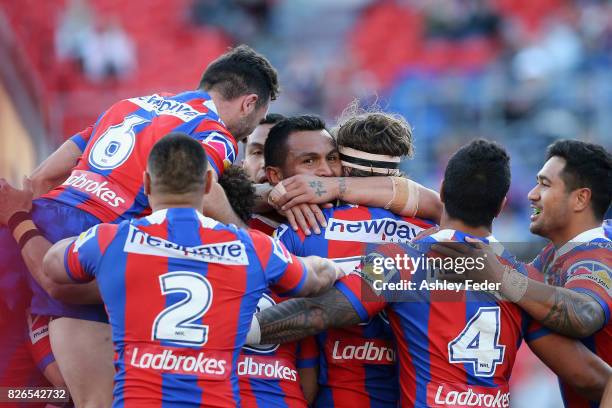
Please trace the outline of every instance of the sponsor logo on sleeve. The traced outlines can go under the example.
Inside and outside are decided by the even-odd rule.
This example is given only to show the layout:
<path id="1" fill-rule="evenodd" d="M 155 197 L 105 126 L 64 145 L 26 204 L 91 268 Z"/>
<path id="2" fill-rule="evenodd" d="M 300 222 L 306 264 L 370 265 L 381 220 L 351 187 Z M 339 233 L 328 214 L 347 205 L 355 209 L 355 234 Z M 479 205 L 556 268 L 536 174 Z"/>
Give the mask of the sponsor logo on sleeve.
<path id="1" fill-rule="evenodd" d="M 130 224 L 130 230 L 124 245 L 124 252 L 156 256 L 188 259 L 201 262 L 213 263 L 229 265 L 248 265 L 248 258 L 244 244 L 238 240 L 228 241 L 191 247 L 186 246 L 157 237 L 148 234 Z"/>
<path id="2" fill-rule="evenodd" d="M 274 254 L 284 262 L 290 264 L 293 262 L 292 257 L 290 253 L 286 248 L 278 239 L 270 237 L 272 244 Z"/>
<path id="3" fill-rule="evenodd" d="M 608 294 L 612 295 L 612 269 L 601 261 L 597 260 L 582 260 L 572 265 L 567 271 L 567 279 L 566 283 L 582 281 L 585 281 L 593 283 L 604 289 Z"/>
<path id="4" fill-rule="evenodd" d="M 73 247 L 73 252 L 78 252 L 79 249 L 88 241 L 96 235 L 96 232 L 99 225 L 96 225 L 81 233 L 75 242 L 74 249 Z"/>

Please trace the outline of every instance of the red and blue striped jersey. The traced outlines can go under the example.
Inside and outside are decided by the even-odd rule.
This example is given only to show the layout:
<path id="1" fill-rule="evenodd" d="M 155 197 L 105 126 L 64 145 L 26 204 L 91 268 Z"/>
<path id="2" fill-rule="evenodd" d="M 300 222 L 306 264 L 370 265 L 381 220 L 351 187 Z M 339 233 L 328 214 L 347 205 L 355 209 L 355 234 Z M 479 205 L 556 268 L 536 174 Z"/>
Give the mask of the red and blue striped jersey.
<path id="1" fill-rule="evenodd" d="M 398 382 L 394 340 L 387 318 L 383 314 L 373 316 L 360 325 L 343 329 L 330 329 L 317 336 L 320 355 L 319 391 L 316 406 L 327 407 L 396 407 L 398 399 Z M 383 209 L 349 205 L 323 210 L 328 223 L 320 235 L 305 236 L 302 231 L 295 232 L 287 225 L 282 225 L 277 231 L 277 235 L 290 251 L 298 256 L 315 255 L 328 258 L 340 264 L 347 274 L 359 265 L 370 243 L 398 242 L 405 243 L 412 239 L 420 232 L 432 226 L 430 222 L 414 218 L 401 217 Z"/>
<path id="2" fill-rule="evenodd" d="M 315 366 L 318 354 L 314 337 L 309 337 L 301 341 L 270 345 L 244 346 L 241 353 L 238 369 L 240 392 L 243 408 L 306 408 L 307 404 L 301 388 L 298 369 Z M 274 225 L 279 226 L 276 222 L 266 217 L 254 215 L 249 222 L 249 227 L 271 236 L 274 231 Z M 269 290 L 260 300 L 257 306 L 257 312 L 270 307 L 284 300 Z"/>
<path id="3" fill-rule="evenodd" d="M 244 346 L 240 355 L 238 369 L 240 392 L 243 408 L 307 408 L 308 404 L 305 399 L 300 384 L 299 369 L 312 367 L 316 366 L 318 354 L 314 337 L 309 337 L 301 341 L 270 345 Z M 263 295 L 258 304 L 257 311 L 263 310 L 285 300 L 271 292 Z"/>
<path id="4" fill-rule="evenodd" d="M 395 294 L 389 290 L 381 296 L 371 292 L 369 284 L 358 274 L 353 273 L 336 282 L 336 288 L 344 293 L 364 322 L 386 309 L 396 341 L 399 363 L 400 407 L 509 407 L 509 390 L 508 383 L 517 351 L 523 338 L 530 342 L 550 332 L 535 323 L 515 304 L 501 300 L 497 294 L 483 291 L 447 290 L 432 285 L 443 282 L 437 279 L 438 270 L 422 265 L 415 267 L 417 259 L 425 259 L 431 245 L 440 240 L 463 241 L 466 235 L 458 231 L 444 229 L 418 238 L 412 245 L 391 245 L 379 246 L 376 251 L 385 257 L 408 256 L 409 266 L 399 264 L 399 273 L 394 275 Z M 500 260 L 527 274 L 525 268 L 498 243 L 493 245 Z M 484 241 L 495 241 L 492 236 Z"/>
<path id="5" fill-rule="evenodd" d="M 238 145 L 221 120 L 209 95 L 202 91 L 192 91 L 174 95 L 168 94 L 139 97 L 123 100 L 110 107 L 97 121 L 94 125 L 70 138 L 84 151 L 68 180 L 44 196 L 91 213 L 103 222 L 114 222 L 150 214 L 148 199 L 144 193 L 142 175 L 146 167 L 148 156 L 153 146 L 159 139 L 172 132 L 183 132 L 200 141 L 206 150 L 210 165 L 219 177 L 227 166 L 235 161 Z"/>
<path id="6" fill-rule="evenodd" d="M 24 304 L 17 308 L 9 308 L 2 298 L 0 303 L 0 386 L 13 388 L 24 387 L 47 387 L 51 386 L 36 365 L 29 348 L 31 343 L 28 334 L 26 305 Z M 11 402 L 5 399 L 5 402 L 0 402 L 0 406 L 8 408 L 17 408 L 24 407 L 41 408 L 45 407 L 46 403 L 39 403 Z M 4 395 L 6 398 L 6 390 Z"/>
<path id="7" fill-rule="evenodd" d="M 221 224 L 189 208 L 173 208 L 154 212 L 148 217 L 118 224 L 101 224 L 86 231 L 66 249 L 65 264 L 68 273 L 77 283 L 96 279 L 109 316 L 116 355 L 116 370 L 113 407 L 161 407 L 166 405 L 188 407 L 240 407 L 237 371 L 240 350 L 243 345 L 259 300 L 269 286 L 284 296 L 295 295 L 303 285 L 308 273 L 301 260 L 290 254 L 281 243 L 257 231 L 248 231 Z"/>
<path id="8" fill-rule="evenodd" d="M 612 325 L 610 321 L 610 312 L 612 308 L 612 241 L 602 226 L 594 229 L 583 232 L 557 250 L 552 243 L 548 244 L 533 261 L 530 265 L 544 275 L 544 279 L 549 284 L 563 287 L 587 294 L 595 299 L 603 308 L 605 315 L 604 327 L 593 335 L 582 339 L 583 344 L 607 363 L 612 365 Z M 570 387 L 561 382 L 562 396 L 567 407 L 578 408 L 598 407 L 598 403 L 590 402 L 578 394 Z"/>

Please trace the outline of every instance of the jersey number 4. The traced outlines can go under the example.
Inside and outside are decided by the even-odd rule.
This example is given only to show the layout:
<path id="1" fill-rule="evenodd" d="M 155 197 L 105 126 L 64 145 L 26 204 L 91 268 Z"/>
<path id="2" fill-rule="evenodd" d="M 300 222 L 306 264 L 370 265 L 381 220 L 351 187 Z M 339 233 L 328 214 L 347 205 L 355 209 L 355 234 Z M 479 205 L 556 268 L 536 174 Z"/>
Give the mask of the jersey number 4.
<path id="1" fill-rule="evenodd" d="M 470 320 L 460 334 L 448 344 L 449 362 L 457 364 L 462 363 L 472 364 L 474 375 L 478 377 L 492 377 L 498 365 L 503 362 L 505 347 L 504 345 L 499 344 L 500 330 L 500 307 L 480 307 L 477 312 Z"/>
<path id="2" fill-rule="evenodd" d="M 163 310 L 154 321 L 152 329 L 152 339 L 159 341 L 168 341 L 185 345 L 203 345 L 207 342 L 209 327 L 199 323 L 202 317 L 208 310 L 212 302 L 213 294 L 209 281 L 201 275 L 187 271 L 178 271 L 164 274 L 159 277 L 162 295 L 177 294 L 185 294 L 184 298 Z"/>

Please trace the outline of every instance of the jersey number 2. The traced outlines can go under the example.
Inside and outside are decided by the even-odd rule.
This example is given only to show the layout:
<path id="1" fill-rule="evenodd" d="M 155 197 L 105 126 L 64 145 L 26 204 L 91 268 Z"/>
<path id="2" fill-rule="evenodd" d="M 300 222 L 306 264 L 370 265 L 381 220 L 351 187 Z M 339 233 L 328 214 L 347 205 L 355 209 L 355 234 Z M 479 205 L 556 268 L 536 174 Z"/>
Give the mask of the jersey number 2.
<path id="1" fill-rule="evenodd" d="M 448 344 L 449 360 L 450 363 L 464 363 L 471 364 L 476 377 L 493 377 L 497 366 L 503 362 L 505 347 L 504 345 L 499 344 L 500 330 L 500 309 L 497 305 L 496 307 L 480 307 L 477 312 L 470 320 L 460 334 Z"/>
<path id="2" fill-rule="evenodd" d="M 159 277 L 162 295 L 182 293 L 185 297 L 162 311 L 155 319 L 152 329 L 152 340 L 167 341 L 187 345 L 204 345 L 208 339 L 209 326 L 197 323 L 208 310 L 212 302 L 213 293 L 209 281 L 204 277 L 196 273 L 185 271 L 178 271 L 164 274 Z"/>

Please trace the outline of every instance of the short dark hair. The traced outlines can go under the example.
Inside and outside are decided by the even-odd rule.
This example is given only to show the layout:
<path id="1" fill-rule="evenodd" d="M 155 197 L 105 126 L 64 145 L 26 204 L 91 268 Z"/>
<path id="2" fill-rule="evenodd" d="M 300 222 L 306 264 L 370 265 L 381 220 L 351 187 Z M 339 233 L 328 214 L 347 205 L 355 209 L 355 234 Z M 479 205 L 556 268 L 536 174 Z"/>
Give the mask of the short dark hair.
<path id="1" fill-rule="evenodd" d="M 148 158 L 148 170 L 156 187 L 161 192 L 169 194 L 183 194 L 193 192 L 205 184 L 205 175 L 208 166 L 207 155 L 201 144 L 186 134 L 179 132 L 173 132 L 160 139 L 153 147 Z"/>
<path id="2" fill-rule="evenodd" d="M 591 192 L 591 201 L 594 215 L 599 220 L 603 220 L 604 216 L 610 205 L 612 198 L 612 155 L 599 145 L 576 140 L 559 140 L 548 146 L 546 160 L 556 156 L 564 159 L 566 163 L 561 175 L 568 192 L 581 188 L 589 188 Z"/>
<path id="3" fill-rule="evenodd" d="M 374 154 L 404 157 L 412 157 L 414 149 L 412 127 L 402 116 L 390 114 L 377 109 L 363 110 L 359 108 L 357 103 L 353 102 L 344 112 L 338 126 L 334 131 L 338 146 L 347 147 Z M 351 176 L 368 176 L 377 175 L 369 171 L 350 168 Z"/>
<path id="4" fill-rule="evenodd" d="M 301 131 L 313 131 L 326 130 L 326 125 L 322 118 L 314 115 L 299 115 L 285 118 L 273 126 L 270 130 L 264 146 L 264 156 L 265 166 L 270 166 L 283 167 L 287 156 L 286 147 L 287 140 L 291 133 Z"/>
<path id="5" fill-rule="evenodd" d="M 259 124 L 262 125 L 270 124 L 274 125 L 275 124 L 286 118 L 284 115 L 276 113 L 269 113 L 261 120 Z"/>
<path id="6" fill-rule="evenodd" d="M 232 165 L 224 170 L 223 174 L 218 181 L 221 186 L 224 190 L 230 204 L 234 211 L 242 220 L 246 222 L 251 218 L 255 204 L 255 189 L 253 184 L 244 170 L 240 167 Z"/>
<path id="7" fill-rule="evenodd" d="M 216 89 L 225 99 L 230 100 L 248 93 L 254 93 L 258 95 L 257 106 L 262 106 L 269 101 L 277 98 L 279 91 L 277 72 L 265 57 L 246 45 L 241 45 L 232 49 L 209 64 L 200 81 L 199 88 L 206 90 Z"/>
<path id="8" fill-rule="evenodd" d="M 473 227 L 485 226 L 489 228 L 500 209 L 503 201 L 509 189 L 511 180 L 510 163 L 510 157 L 502 146 L 496 143 L 482 139 L 477 139 L 462 147 L 450 158 L 445 171 L 442 192 L 445 209 L 449 216 Z"/>

